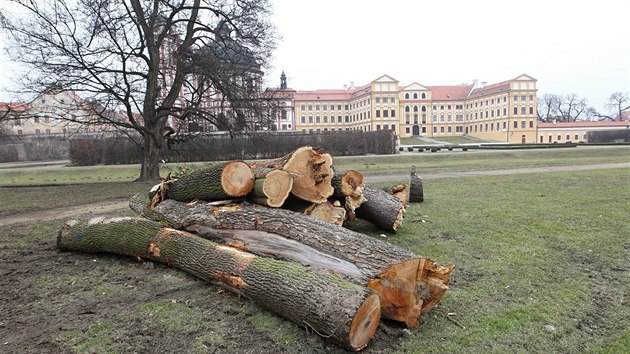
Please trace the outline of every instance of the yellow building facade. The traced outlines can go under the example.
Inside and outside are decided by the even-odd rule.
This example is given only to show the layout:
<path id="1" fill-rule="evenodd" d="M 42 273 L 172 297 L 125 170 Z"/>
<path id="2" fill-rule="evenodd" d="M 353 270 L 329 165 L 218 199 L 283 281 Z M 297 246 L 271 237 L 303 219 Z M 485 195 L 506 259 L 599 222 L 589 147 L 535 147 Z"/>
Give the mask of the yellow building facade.
<path id="1" fill-rule="evenodd" d="M 296 110 L 296 130 L 304 132 L 318 132 L 340 130 L 355 130 L 372 131 L 384 129 L 394 130 L 399 137 L 422 136 L 432 138 L 467 135 L 481 139 L 513 143 L 537 143 L 536 86 L 536 79 L 526 75 L 491 85 L 474 83 L 469 85 L 443 86 L 426 86 L 415 82 L 407 86 L 401 86 L 399 81 L 386 74 L 363 86 L 357 87 L 352 86 L 337 90 L 297 91 L 294 97 Z"/>

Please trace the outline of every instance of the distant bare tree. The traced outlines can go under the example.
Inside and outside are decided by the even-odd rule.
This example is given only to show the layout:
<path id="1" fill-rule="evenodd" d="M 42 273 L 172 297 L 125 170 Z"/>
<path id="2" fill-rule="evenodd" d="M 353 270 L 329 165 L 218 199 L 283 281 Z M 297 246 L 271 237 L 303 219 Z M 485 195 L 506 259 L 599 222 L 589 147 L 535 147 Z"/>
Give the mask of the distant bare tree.
<path id="1" fill-rule="evenodd" d="M 574 94 L 563 96 L 552 94 L 546 94 L 538 98 L 538 106 L 537 108 L 539 120 L 545 122 L 555 121 L 562 122 L 573 122 L 579 120 L 588 118 L 593 111 L 594 113 L 594 108 L 588 106 L 587 100 Z"/>
<path id="2" fill-rule="evenodd" d="M 58 87 L 75 92 L 86 100 L 98 119 L 88 124 L 108 124 L 136 132 L 141 137 L 142 163 L 140 180 L 159 179 L 159 153 L 165 141 L 164 133 L 169 122 L 204 121 L 231 129 L 255 115 L 259 100 L 253 93 L 255 84 L 247 76 L 251 69 L 265 67 L 275 44 L 274 28 L 270 21 L 270 7 L 267 0 L 51 0 L 47 1 L 9 0 L 18 7 L 18 16 L 7 16 L 0 22 L 0 26 L 12 40 L 9 53 L 12 59 L 25 65 L 29 70 L 23 92 L 40 93 L 51 87 Z M 208 111 L 204 100 L 210 97 L 220 103 Z M 123 112 L 125 119 L 119 119 L 120 115 L 111 112 Z"/>
<path id="3" fill-rule="evenodd" d="M 622 112 L 630 109 L 630 98 L 627 93 L 619 92 L 614 92 L 609 98 L 608 102 L 606 106 L 612 113 L 610 117 L 611 120 L 617 120 L 622 121 Z"/>

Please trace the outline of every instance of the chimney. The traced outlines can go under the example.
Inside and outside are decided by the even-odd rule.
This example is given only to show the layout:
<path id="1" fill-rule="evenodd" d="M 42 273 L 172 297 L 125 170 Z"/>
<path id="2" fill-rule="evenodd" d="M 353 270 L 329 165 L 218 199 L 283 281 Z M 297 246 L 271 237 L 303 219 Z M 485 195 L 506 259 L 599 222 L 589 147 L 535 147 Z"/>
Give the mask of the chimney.
<path id="1" fill-rule="evenodd" d="M 486 81 L 482 81 L 481 84 L 481 88 L 484 88 L 487 84 L 487 82 Z"/>
<path id="2" fill-rule="evenodd" d="M 479 79 L 478 81 L 478 79 L 474 79 L 473 82 L 473 88 L 477 88 L 478 84 Z"/>
<path id="3" fill-rule="evenodd" d="M 347 90 L 348 85 L 346 84 L 344 84 L 344 90 Z"/>
<path id="4" fill-rule="evenodd" d="M 350 84 L 350 89 L 354 89 L 355 88 L 354 81 L 351 81 Z"/>

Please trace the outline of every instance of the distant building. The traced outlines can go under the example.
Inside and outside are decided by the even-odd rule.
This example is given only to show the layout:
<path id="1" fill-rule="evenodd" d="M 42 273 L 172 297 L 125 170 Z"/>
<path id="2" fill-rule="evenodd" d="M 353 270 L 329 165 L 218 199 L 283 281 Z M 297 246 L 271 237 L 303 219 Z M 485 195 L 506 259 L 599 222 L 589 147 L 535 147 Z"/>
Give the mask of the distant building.
<path id="1" fill-rule="evenodd" d="M 589 142 L 588 132 L 607 131 L 614 131 L 625 130 L 630 131 L 630 121 L 621 122 L 617 121 L 578 121 L 576 122 L 557 122 L 543 123 L 539 122 L 537 131 L 538 139 L 538 143 L 585 143 Z"/>
<path id="2" fill-rule="evenodd" d="M 294 96 L 296 123 L 296 130 L 306 132 L 318 132 L 340 130 L 356 130 L 371 131 L 385 129 L 394 130 L 400 137 L 421 136 L 433 138 L 467 135 L 482 139 L 514 143 L 535 143 L 537 122 L 536 109 L 536 79 L 524 74 L 511 80 L 488 85 L 485 82 L 452 86 L 426 86 L 415 82 L 407 86 L 401 86 L 397 80 L 385 74 L 365 85 L 357 87 L 352 83 L 342 89 L 325 89 L 309 91 L 297 91 Z"/>
<path id="3" fill-rule="evenodd" d="M 283 71 L 280 78 L 280 86 L 276 88 L 267 88 L 263 96 L 267 100 L 268 108 L 266 114 L 268 115 L 271 126 L 271 130 L 282 131 L 292 131 L 295 129 L 294 110 L 294 97 L 296 90 L 288 87 L 286 74 Z"/>
<path id="4" fill-rule="evenodd" d="M 85 100 L 73 92 L 57 87 L 52 87 L 47 90 L 29 102 L 6 104 L 0 104 L 0 110 L 11 116 L 9 125 L 15 135 L 50 135 L 67 137 L 76 134 L 94 134 L 114 130 L 113 126 L 106 123 L 106 119 L 118 121 L 126 119 L 124 115 L 106 111 L 99 105 Z"/>

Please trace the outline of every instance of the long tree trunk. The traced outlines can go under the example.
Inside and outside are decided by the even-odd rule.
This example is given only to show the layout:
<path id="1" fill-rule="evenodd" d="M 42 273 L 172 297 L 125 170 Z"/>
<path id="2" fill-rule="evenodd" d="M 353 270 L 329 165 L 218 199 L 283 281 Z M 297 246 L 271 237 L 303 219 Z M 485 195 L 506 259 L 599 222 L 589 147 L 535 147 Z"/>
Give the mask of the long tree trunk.
<path id="1" fill-rule="evenodd" d="M 363 274 L 361 285 L 367 285 L 380 293 L 383 317 L 403 322 L 409 327 L 417 326 L 420 313 L 427 311 L 439 303 L 448 287 L 449 278 L 454 266 L 445 267 L 393 244 L 306 216 L 282 209 L 272 209 L 244 203 L 218 207 L 205 203 L 189 205 L 168 199 L 152 209 L 146 207 L 146 198 L 139 197 L 129 202 L 132 209 L 146 217 L 168 223 L 175 228 L 193 230 L 200 227 L 206 227 L 217 229 L 258 230 L 273 233 L 298 242 L 334 257 L 354 264 Z"/>
<path id="2" fill-rule="evenodd" d="M 220 245 L 187 232 L 163 227 L 160 223 L 140 218 L 118 218 L 112 219 L 96 218 L 87 222 L 74 220 L 66 222 L 58 234 L 57 245 L 61 251 L 77 251 L 93 253 L 107 252 L 149 259 L 179 268 L 205 280 L 217 283 L 228 289 L 251 299 L 272 311 L 300 325 L 305 326 L 349 349 L 359 350 L 365 347 L 374 334 L 380 319 L 380 304 L 378 295 L 366 288 L 345 281 L 332 275 L 311 271 L 300 265 L 257 256 L 233 248 Z"/>

